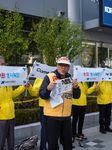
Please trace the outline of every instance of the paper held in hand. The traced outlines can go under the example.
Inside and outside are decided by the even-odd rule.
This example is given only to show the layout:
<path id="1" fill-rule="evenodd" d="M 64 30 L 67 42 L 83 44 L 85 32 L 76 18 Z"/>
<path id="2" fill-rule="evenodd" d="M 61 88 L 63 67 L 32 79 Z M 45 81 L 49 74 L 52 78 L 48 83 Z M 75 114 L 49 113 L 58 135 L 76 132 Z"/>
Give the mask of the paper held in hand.
<path id="1" fill-rule="evenodd" d="M 63 103 L 63 101 L 62 97 L 63 93 L 68 92 L 66 91 L 71 91 L 72 89 L 72 81 L 70 77 L 68 78 L 63 79 L 54 81 L 58 83 L 56 84 L 55 88 L 51 91 L 50 95 L 50 99 L 51 107 L 53 108 L 57 106 L 62 103 Z"/>

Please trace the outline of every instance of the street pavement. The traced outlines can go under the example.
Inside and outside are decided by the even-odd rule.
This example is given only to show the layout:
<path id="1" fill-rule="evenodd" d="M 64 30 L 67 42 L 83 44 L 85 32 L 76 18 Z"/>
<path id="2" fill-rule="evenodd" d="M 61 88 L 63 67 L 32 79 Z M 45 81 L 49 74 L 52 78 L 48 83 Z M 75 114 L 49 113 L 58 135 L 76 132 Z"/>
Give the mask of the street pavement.
<path id="1" fill-rule="evenodd" d="M 76 147 L 72 149 L 75 150 L 86 150 L 84 149 L 89 150 L 112 150 L 112 133 L 108 132 L 105 134 L 101 134 L 99 131 L 99 126 L 95 126 L 90 128 L 84 129 L 83 130 L 84 135 L 87 137 L 87 140 L 84 140 L 80 142 L 80 143 L 84 145 L 85 146 L 81 147 L 80 146 L 78 141 L 74 141 L 73 145 Z M 38 141 L 37 145 L 34 149 L 33 147 L 32 150 L 40 150 L 39 147 L 40 147 L 39 143 L 40 145 L 40 141 Z M 59 150 L 63 150 L 63 149 L 62 145 L 59 145 Z M 112 125 L 110 127 L 112 130 Z"/>

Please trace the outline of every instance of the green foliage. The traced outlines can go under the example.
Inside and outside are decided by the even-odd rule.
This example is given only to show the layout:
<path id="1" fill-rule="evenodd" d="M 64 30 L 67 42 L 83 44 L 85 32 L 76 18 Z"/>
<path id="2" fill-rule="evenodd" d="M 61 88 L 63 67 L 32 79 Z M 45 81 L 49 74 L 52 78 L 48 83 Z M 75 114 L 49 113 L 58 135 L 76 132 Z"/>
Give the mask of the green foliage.
<path id="1" fill-rule="evenodd" d="M 98 112 L 99 110 L 97 103 L 97 101 L 95 100 L 89 100 L 87 103 L 86 109 L 86 113 L 89 113 Z"/>
<path id="2" fill-rule="evenodd" d="M 39 106 L 38 108 L 30 109 L 21 109 L 15 110 L 15 126 L 28 124 L 31 123 L 39 122 L 40 120 Z"/>
<path id="3" fill-rule="evenodd" d="M 57 19 L 56 15 L 54 15 L 51 21 L 49 18 L 49 16 L 40 20 L 38 24 L 33 22 L 33 26 L 32 31 L 30 34 L 30 37 L 36 42 L 38 49 L 43 55 L 45 58 L 47 64 L 51 66 L 55 66 L 56 64 L 56 59 L 57 59 L 62 56 L 67 56 L 70 60 L 72 62 L 74 61 L 74 57 L 78 57 L 85 48 L 86 46 L 87 37 L 85 38 L 81 28 L 78 24 L 77 26 L 74 22 L 71 23 L 70 19 L 65 17 L 64 16 L 61 20 Z M 82 47 L 82 40 L 85 39 L 85 43 Z"/>
<path id="4" fill-rule="evenodd" d="M 23 38 L 23 32 L 21 32 L 22 26 L 23 28 L 24 19 L 20 14 L 19 12 L 15 11 L 8 11 L 8 10 L 6 11 L 2 8 L 0 8 L 0 55 L 4 56 L 5 59 L 7 63 L 10 63 L 15 53 L 19 54 L 23 54 L 27 50 L 29 42 L 28 43 L 28 39 Z"/>

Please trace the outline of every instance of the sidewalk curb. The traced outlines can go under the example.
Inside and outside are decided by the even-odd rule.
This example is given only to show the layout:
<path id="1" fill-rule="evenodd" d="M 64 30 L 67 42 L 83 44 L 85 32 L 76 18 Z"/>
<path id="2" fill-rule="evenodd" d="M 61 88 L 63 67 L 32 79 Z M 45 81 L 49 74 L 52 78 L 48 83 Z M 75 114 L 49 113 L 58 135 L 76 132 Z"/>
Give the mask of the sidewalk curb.
<path id="1" fill-rule="evenodd" d="M 15 129 L 15 143 L 17 143 L 22 140 L 29 137 L 37 134 L 40 140 L 40 131 L 41 127 L 40 122 L 36 122 L 38 123 L 27 124 L 27 125 L 16 126 Z M 99 124 L 99 112 L 94 112 L 96 113 L 90 113 L 85 115 L 84 125 L 83 127 L 84 129 L 87 128 L 95 126 Z M 111 110 L 111 114 L 112 116 L 112 112 Z M 72 117 L 71 118 L 72 120 Z"/>

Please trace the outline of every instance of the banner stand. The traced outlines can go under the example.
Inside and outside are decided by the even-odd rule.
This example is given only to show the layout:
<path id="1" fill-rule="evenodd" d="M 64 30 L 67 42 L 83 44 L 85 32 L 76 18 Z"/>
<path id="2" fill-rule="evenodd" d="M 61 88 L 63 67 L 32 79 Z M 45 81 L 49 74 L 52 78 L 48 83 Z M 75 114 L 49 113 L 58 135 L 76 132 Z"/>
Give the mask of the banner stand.
<path id="1" fill-rule="evenodd" d="M 26 75 L 26 83 L 29 81 L 29 75 L 28 78 Z M 25 96 L 27 96 L 27 87 L 25 90 Z M 26 69 L 26 74 L 27 76 L 27 65 L 25 65 Z"/>

